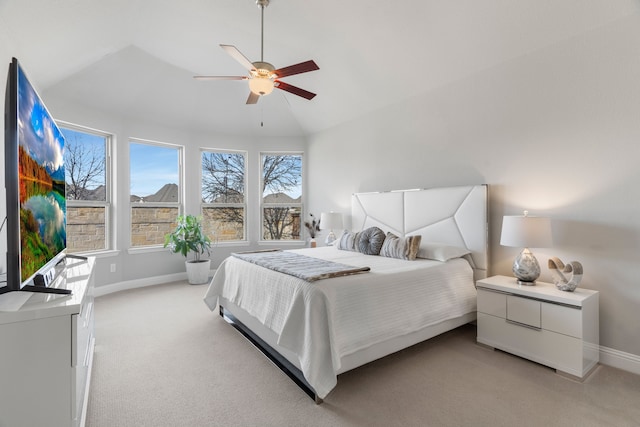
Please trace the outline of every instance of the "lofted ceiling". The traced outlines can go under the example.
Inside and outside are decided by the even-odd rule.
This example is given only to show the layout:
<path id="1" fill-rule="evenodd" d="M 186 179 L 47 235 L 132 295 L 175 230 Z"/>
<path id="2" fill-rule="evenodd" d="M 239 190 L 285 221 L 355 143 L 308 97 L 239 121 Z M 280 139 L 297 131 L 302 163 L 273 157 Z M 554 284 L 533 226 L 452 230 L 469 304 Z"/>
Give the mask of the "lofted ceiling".
<path id="1" fill-rule="evenodd" d="M 273 0 L 265 11 L 264 58 L 277 68 L 313 59 L 321 70 L 289 77 L 283 80 L 318 94 L 311 102 L 277 89 L 254 105 L 245 105 L 249 87 L 245 81 L 194 81 L 193 75 L 243 75 L 247 72 L 218 46 L 222 43 L 234 45 L 252 61 L 260 60 L 260 10 L 252 0 L 0 0 L 0 50 L 18 58 L 40 93 L 103 111 L 183 128 L 232 134 L 306 136 L 412 97 L 428 96 L 430 91 L 557 42 L 595 29 L 638 11 L 637 0 L 607 0 L 404 0 L 381 2 L 358 0 Z"/>

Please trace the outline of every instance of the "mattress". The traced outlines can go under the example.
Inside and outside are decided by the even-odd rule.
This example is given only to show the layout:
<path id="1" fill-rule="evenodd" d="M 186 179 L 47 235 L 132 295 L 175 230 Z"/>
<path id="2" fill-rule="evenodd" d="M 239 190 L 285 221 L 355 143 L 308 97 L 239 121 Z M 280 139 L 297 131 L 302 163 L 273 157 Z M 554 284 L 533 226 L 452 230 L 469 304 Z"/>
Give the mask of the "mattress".
<path id="1" fill-rule="evenodd" d="M 231 257 L 223 261 L 213 278 L 204 299 L 211 310 L 215 310 L 220 296 L 232 302 L 276 334 L 279 345 L 297 355 L 300 369 L 319 397 L 324 398 L 336 384 L 342 358 L 376 344 L 400 336 L 476 311 L 476 294 L 471 266 L 464 258 L 458 258 L 444 262 L 422 259 L 409 261 L 338 250 L 334 247 L 310 248 L 290 251 L 357 267 L 370 267 L 371 271 L 360 274 L 321 280 L 311 283 L 292 276 L 280 273 Z"/>

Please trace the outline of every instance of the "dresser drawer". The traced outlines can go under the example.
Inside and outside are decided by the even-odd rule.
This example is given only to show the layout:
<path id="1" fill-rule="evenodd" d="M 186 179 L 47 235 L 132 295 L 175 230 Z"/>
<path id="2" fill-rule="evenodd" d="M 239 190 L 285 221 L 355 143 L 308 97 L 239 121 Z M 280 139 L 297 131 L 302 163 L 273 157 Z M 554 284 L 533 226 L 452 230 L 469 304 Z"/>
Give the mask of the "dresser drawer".
<path id="1" fill-rule="evenodd" d="M 477 311 L 502 318 L 506 318 L 506 294 L 498 292 L 485 290 L 481 288 L 478 288 L 477 297 Z"/>
<path id="2" fill-rule="evenodd" d="M 561 305 L 546 303 L 542 303 L 542 327 L 547 330 L 578 338 L 583 338 L 582 329 L 582 311 L 577 307 L 575 308 Z"/>
<path id="3" fill-rule="evenodd" d="M 541 328 L 541 302 L 536 300 L 529 299 L 511 295 L 508 295 L 506 299 L 507 313 L 506 318 L 507 320 L 536 328 Z"/>
<path id="4" fill-rule="evenodd" d="M 90 372 L 95 342 L 94 333 L 94 302 L 92 289 L 88 289 L 81 306 L 78 314 L 72 315 L 72 356 L 71 360 L 72 364 L 71 375 L 72 395 L 71 418 L 74 426 L 83 425 L 87 399 L 89 390 L 88 386 L 90 379 Z"/>
<path id="5" fill-rule="evenodd" d="M 81 312 L 76 315 L 72 315 L 72 366 L 84 366 L 87 362 L 87 355 L 94 326 L 93 302 L 93 298 L 86 298 L 86 299 L 81 308 Z"/>

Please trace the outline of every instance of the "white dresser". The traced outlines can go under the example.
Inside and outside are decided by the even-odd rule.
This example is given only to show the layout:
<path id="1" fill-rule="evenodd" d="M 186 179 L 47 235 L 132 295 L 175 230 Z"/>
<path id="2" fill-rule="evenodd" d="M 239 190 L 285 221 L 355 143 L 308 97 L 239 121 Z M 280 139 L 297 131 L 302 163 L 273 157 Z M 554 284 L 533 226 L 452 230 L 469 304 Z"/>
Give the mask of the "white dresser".
<path id="1" fill-rule="evenodd" d="M 599 295 L 597 291 L 578 288 L 573 292 L 560 291 L 552 284 L 537 281 L 536 286 L 526 286 L 518 285 L 515 278 L 504 276 L 494 276 L 476 282 L 478 295 L 477 306 L 477 341 L 482 344 L 508 352 L 551 367 L 561 372 L 577 378 L 584 378 L 599 362 Z"/>
<path id="2" fill-rule="evenodd" d="M 73 290 L 71 295 L 13 292 L 0 295 L 0 300 L 15 299 L 22 297 L 27 300 L 19 309 L 12 311 L 0 311 L 0 427 L 69 426 L 84 426 L 94 345 L 93 300 L 93 273 L 95 258 L 90 258 L 86 261 L 67 258 L 67 274 L 65 287 Z"/>

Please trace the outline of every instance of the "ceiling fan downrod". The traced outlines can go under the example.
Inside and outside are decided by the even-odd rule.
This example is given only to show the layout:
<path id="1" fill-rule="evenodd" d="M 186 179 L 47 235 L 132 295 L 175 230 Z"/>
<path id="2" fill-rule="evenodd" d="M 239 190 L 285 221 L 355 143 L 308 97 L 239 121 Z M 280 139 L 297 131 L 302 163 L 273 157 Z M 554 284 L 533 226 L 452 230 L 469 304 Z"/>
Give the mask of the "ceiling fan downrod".
<path id="1" fill-rule="evenodd" d="M 260 62 L 264 62 L 264 10 L 269 4 L 270 0 L 256 0 L 256 3 L 261 10 L 261 57 Z"/>

